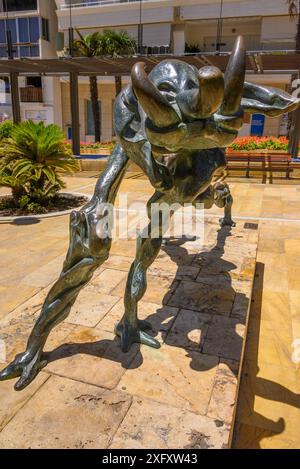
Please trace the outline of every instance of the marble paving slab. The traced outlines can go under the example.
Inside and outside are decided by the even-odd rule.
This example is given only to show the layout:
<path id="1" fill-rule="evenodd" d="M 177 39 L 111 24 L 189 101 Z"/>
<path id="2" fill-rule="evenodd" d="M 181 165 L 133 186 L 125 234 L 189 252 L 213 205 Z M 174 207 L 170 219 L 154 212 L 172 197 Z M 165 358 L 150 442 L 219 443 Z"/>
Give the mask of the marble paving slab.
<path id="1" fill-rule="evenodd" d="M 16 393 L 13 389 L 14 382 L 0 383 L 0 448 L 179 448 L 202 449 L 230 447 L 232 434 L 255 269 L 258 233 L 254 226 L 239 222 L 235 228 L 220 228 L 216 219 L 206 221 L 204 239 L 186 242 L 177 239 L 167 241 L 149 271 L 147 292 L 140 304 L 140 318 L 150 321 L 153 335 L 160 341 L 162 347 L 158 350 L 136 345 L 125 355 L 120 350 L 119 339 L 114 336 L 114 326 L 123 315 L 123 296 L 127 273 L 135 252 L 135 241 L 117 241 L 113 245 L 111 258 L 97 271 L 90 284 L 80 294 L 69 317 L 51 333 L 46 348 L 49 364 L 38 377 L 24 392 Z M 0 338 L 7 354 L 0 359 L 1 368 L 25 348 L 28 336 L 49 288 L 47 287 L 0 321 Z"/>

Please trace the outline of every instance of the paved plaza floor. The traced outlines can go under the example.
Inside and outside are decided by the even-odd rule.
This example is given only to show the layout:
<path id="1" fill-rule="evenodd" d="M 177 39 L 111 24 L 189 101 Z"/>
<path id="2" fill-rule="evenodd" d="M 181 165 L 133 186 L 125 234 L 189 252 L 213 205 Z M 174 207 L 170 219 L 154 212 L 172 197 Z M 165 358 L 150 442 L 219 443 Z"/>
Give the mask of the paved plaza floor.
<path id="1" fill-rule="evenodd" d="M 199 351 L 165 344 L 162 352 L 142 347 L 142 353 L 136 348 L 121 359 L 113 333 L 113 325 L 122 312 L 122 297 L 126 277 L 135 249 L 135 243 L 123 240 L 113 243 L 110 260 L 97 272 L 97 277 L 84 291 L 75 306 L 70 319 L 58 327 L 55 337 L 49 340 L 48 350 L 55 350 L 51 363 L 24 392 L 14 393 L 12 382 L 0 383 L 0 439 L 4 444 L 12 437 L 24 447 L 41 446 L 58 446 L 62 437 L 66 448 L 76 443 L 77 447 L 129 447 L 138 447 L 142 434 L 147 436 L 149 447 L 184 447 L 219 446 L 221 433 L 226 441 L 226 417 L 214 405 L 218 400 L 208 392 L 212 385 L 225 376 L 234 383 L 234 356 L 224 356 L 232 366 L 219 359 L 215 364 L 213 356 L 207 353 L 209 363 L 194 363 L 197 373 L 191 366 L 184 368 L 187 352 L 190 363 Z M 233 440 L 233 446 L 240 448 L 299 448 L 300 403 L 299 364 L 292 357 L 300 332 L 299 300 L 300 292 L 300 185 L 246 183 L 232 182 L 230 186 L 235 200 L 233 214 L 241 230 L 245 222 L 258 223 L 258 252 L 248 332 Z M 0 297 L 0 326 L 7 339 L 9 359 L 23 347 L 48 288 L 58 276 L 68 245 L 68 216 L 0 225 L 1 272 Z M 150 273 L 148 290 L 141 306 L 141 315 L 147 317 L 155 311 L 161 312 L 152 319 L 160 322 L 161 341 L 176 316 L 178 333 L 173 332 L 173 341 L 183 340 L 186 335 L 180 320 L 181 310 L 189 310 L 193 323 L 193 305 L 186 303 L 178 288 L 178 280 L 192 283 L 200 273 L 192 258 L 195 252 L 186 252 L 187 267 L 180 272 L 171 255 L 162 250 L 161 257 Z M 122 182 L 121 195 L 126 193 L 129 201 L 145 202 L 153 192 L 146 180 L 133 174 Z M 66 177 L 69 190 L 91 194 L 96 181 L 93 177 Z M 222 211 L 216 208 L 206 212 L 208 228 L 214 227 Z M 80 426 L 75 428 L 72 422 L 82 406 L 88 410 Z M 199 429 L 204 426 L 212 437 L 210 443 L 199 437 Z M 169 402 L 164 402 L 161 389 L 168 385 Z M 182 441 L 178 443 L 176 428 L 180 420 Z M 188 395 L 184 394 L 186 380 L 191 387 Z M 93 296 L 86 313 L 82 306 Z M 165 365 L 171 361 L 177 365 L 171 370 Z M 251 232 L 248 239 L 243 240 L 245 245 L 251 244 Z M 99 351 L 92 348 L 90 343 L 98 343 Z M 192 328 L 188 339 L 195 342 Z M 86 429 L 85 438 L 81 439 L 82 427 Z M 225 422 L 221 431 L 216 422 Z M 41 414 L 38 427 L 34 418 Z M 225 294 L 226 301 L 230 301 L 230 291 Z M 231 395 L 224 395 L 223 400 L 232 399 Z M 182 369 L 190 371 L 182 377 Z M 13 328 L 14 322 L 23 326 Z M 10 328 L 4 329 L 9 320 Z"/>

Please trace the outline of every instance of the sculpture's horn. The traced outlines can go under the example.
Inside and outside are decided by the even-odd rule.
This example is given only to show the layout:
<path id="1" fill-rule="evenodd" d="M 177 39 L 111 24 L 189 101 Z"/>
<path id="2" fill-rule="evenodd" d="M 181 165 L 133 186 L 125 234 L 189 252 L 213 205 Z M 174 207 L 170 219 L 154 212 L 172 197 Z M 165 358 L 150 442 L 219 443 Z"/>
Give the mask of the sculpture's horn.
<path id="1" fill-rule="evenodd" d="M 237 113 L 240 107 L 243 91 L 245 77 L 246 65 L 246 53 L 243 36 L 238 36 L 233 49 L 225 74 L 225 90 L 223 103 L 221 109 L 221 114 L 226 115 L 231 115 Z"/>
<path id="2" fill-rule="evenodd" d="M 213 66 L 205 66 L 198 71 L 199 87 L 192 88 L 179 93 L 176 98 L 177 103 L 182 113 L 195 119 L 206 119 L 216 112 L 220 107 L 223 101 L 224 95 L 224 78 L 222 72 L 217 68 Z"/>
<path id="3" fill-rule="evenodd" d="M 197 107 L 197 113 L 199 118 L 206 118 L 210 116 L 217 111 L 220 107 L 223 101 L 224 97 L 224 78 L 222 73 L 217 67 L 211 66 L 207 66 L 199 69 L 199 91 Z"/>
<path id="4" fill-rule="evenodd" d="M 145 64 L 142 62 L 138 62 L 132 67 L 131 77 L 133 90 L 138 100 L 146 114 L 157 127 L 167 127 L 180 122 L 180 118 L 179 117 L 168 101 L 149 78 L 145 70 Z"/>

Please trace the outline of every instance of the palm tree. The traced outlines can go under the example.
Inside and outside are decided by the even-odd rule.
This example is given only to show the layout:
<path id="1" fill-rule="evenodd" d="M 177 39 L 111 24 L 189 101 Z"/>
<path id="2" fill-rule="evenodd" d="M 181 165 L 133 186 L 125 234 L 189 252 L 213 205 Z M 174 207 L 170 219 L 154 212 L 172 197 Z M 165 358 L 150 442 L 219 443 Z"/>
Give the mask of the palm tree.
<path id="1" fill-rule="evenodd" d="M 74 40 L 73 47 L 73 52 L 74 56 L 81 57 L 99 57 L 102 53 L 102 38 L 100 32 L 95 32 L 84 37 L 77 29 L 78 38 Z M 98 90 L 97 81 L 97 76 L 89 76 L 90 88 L 90 95 L 92 106 L 92 110 L 94 119 L 95 137 L 95 142 L 100 142 L 101 137 L 100 126 L 100 111 Z"/>
<path id="2" fill-rule="evenodd" d="M 53 124 L 46 126 L 42 123 L 36 124 L 31 121 L 25 121 L 13 127 L 11 134 L 11 138 L 1 141 L 0 150 L 2 156 L 0 166 L 0 186 L 11 187 L 13 199 L 17 205 L 22 196 L 27 196 L 29 202 L 33 200 L 39 202 L 47 201 L 57 193 L 65 185 L 60 175 L 61 172 L 73 172 L 78 169 L 78 162 L 72 155 L 66 143 L 64 133 L 60 128 Z"/>
<path id="3" fill-rule="evenodd" d="M 101 50 L 103 55 L 109 56 L 114 58 L 118 57 L 131 56 L 135 53 L 137 45 L 135 39 L 130 36 L 126 31 L 105 30 L 101 35 L 102 46 Z M 115 87 L 116 97 L 122 90 L 122 76 L 115 76 Z"/>
<path id="4" fill-rule="evenodd" d="M 136 49 L 136 41 L 125 31 L 120 31 L 106 30 L 102 33 L 96 32 L 83 37 L 79 30 L 76 30 L 79 39 L 75 39 L 73 45 L 73 54 L 78 57 L 98 57 L 105 56 L 114 57 L 129 56 L 134 54 Z M 95 130 L 95 141 L 99 142 L 101 137 L 100 132 L 100 111 L 97 81 L 97 76 L 90 76 L 90 91 L 91 99 Z M 115 76 L 115 82 L 116 96 L 122 91 L 122 81 L 121 76 Z"/>
<path id="5" fill-rule="evenodd" d="M 296 43 L 296 50 L 300 52 L 300 0 L 286 0 L 286 1 L 288 5 L 289 14 L 291 18 L 291 19 L 295 19 L 297 16 L 297 24 Z"/>

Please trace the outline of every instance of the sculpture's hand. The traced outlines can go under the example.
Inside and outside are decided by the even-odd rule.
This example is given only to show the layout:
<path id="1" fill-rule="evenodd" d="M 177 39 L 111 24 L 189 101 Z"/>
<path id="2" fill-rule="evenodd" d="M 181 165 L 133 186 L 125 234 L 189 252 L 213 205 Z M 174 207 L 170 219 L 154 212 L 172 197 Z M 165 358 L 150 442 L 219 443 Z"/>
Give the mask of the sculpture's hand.
<path id="1" fill-rule="evenodd" d="M 39 351 L 33 358 L 28 352 L 24 352 L 24 353 L 17 355 L 11 364 L 8 365 L 0 374 L 0 381 L 3 381 L 20 377 L 20 378 L 14 387 L 16 391 L 22 390 L 31 383 L 36 376 L 40 371 L 43 368 L 47 365 L 47 360 L 41 360 L 41 354 Z"/>

